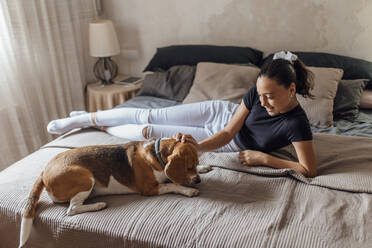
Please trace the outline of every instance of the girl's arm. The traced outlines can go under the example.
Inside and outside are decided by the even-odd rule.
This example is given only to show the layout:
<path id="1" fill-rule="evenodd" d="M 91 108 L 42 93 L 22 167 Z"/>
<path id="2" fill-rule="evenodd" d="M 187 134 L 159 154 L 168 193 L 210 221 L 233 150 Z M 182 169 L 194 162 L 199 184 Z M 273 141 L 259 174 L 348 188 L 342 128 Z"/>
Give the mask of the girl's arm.
<path id="1" fill-rule="evenodd" d="M 240 152 L 239 157 L 242 164 L 247 165 L 262 165 L 280 169 L 285 168 L 290 168 L 301 173 L 302 174 L 307 177 L 315 177 L 317 174 L 317 165 L 315 153 L 314 145 L 312 140 L 308 141 L 301 141 L 292 143 L 296 151 L 298 159 L 298 162 L 291 161 L 278 158 L 273 156 L 259 151 L 247 150 Z"/>
<path id="2" fill-rule="evenodd" d="M 181 142 L 188 142 L 192 143 L 196 146 L 199 151 L 209 151 L 217 149 L 229 143 L 240 129 L 241 129 L 247 116 L 249 113 L 249 111 L 246 107 L 243 101 L 242 101 L 237 110 L 229 122 L 224 128 L 224 129 L 213 135 L 203 140 L 198 143 L 191 135 L 187 134 L 183 134 L 179 133 L 175 135 L 175 138 L 181 139 Z"/>

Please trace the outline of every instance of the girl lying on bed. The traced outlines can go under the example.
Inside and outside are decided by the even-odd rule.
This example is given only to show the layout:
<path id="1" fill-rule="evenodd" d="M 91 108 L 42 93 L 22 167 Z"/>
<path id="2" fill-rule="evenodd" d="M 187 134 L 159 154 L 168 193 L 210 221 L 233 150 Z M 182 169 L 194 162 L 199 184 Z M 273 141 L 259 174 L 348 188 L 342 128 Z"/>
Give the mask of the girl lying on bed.
<path id="1" fill-rule="evenodd" d="M 296 56 L 289 52 L 281 52 L 275 54 L 272 61 L 268 62 L 262 67 L 258 77 L 256 87 L 251 88 L 244 97 L 240 105 L 225 101 L 215 100 L 181 105 L 158 109 L 119 108 L 91 113 L 83 111 L 76 111 L 71 113 L 69 118 L 55 120 L 50 122 L 47 128 L 49 133 L 61 134 L 79 127 L 88 127 L 92 126 L 105 127 L 105 131 L 112 135 L 132 140 L 142 140 L 154 137 L 169 137 L 173 136 L 183 142 L 190 142 L 195 144 L 199 151 L 239 152 L 239 158 L 242 164 L 249 166 L 263 165 L 275 168 L 290 168 L 310 177 L 315 177 L 317 170 L 316 159 L 310 126 L 307 116 L 297 100 L 296 93 L 300 94 L 305 97 L 312 97 L 309 91 L 313 85 L 313 79 L 312 74 Z M 277 158 L 267 153 L 283 147 L 293 143 L 299 162 L 290 161 Z"/>

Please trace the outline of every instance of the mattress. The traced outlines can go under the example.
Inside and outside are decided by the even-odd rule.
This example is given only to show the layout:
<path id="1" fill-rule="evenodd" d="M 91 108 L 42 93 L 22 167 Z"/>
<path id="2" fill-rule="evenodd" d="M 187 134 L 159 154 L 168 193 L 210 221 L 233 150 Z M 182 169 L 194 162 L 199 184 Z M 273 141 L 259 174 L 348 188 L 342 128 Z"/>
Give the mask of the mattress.
<path id="1" fill-rule="evenodd" d="M 287 169 L 278 170 L 265 167 L 242 167 L 237 158 L 237 153 L 203 153 L 200 157 L 200 164 L 213 166 L 213 170 L 201 176 L 201 182 L 198 186 L 201 195 L 191 198 L 173 194 L 150 197 L 135 195 L 126 195 L 104 196 L 88 199 L 89 203 L 103 201 L 108 202 L 108 208 L 101 211 L 80 214 L 75 216 L 66 216 L 67 204 L 54 204 L 44 190 L 41 196 L 30 238 L 25 247 L 200 247 L 369 247 L 372 242 L 372 194 L 372 143 L 369 137 L 356 137 L 318 133 L 313 135 L 318 159 L 318 176 L 314 178 L 306 178 L 294 171 Z M 0 247 L 16 247 L 18 243 L 21 214 L 32 185 L 49 160 L 59 153 L 66 150 L 65 146 L 76 147 L 99 144 L 121 144 L 127 141 L 91 128 L 74 130 L 58 138 L 6 169 L 0 173 Z M 295 160 L 297 155 L 291 145 L 274 152 L 274 156 Z M 121 107 L 137 106 L 134 99 Z M 148 99 L 155 108 L 156 99 Z M 175 102 L 166 104 L 180 104 Z"/>

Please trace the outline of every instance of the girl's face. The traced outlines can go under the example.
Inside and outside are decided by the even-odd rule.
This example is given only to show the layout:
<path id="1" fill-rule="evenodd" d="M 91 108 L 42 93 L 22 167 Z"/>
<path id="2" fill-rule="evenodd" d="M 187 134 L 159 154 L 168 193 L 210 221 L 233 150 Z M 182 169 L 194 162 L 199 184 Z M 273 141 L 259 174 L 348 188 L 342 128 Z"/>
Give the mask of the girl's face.
<path id="1" fill-rule="evenodd" d="M 270 116 L 274 116 L 283 113 L 287 112 L 294 108 L 298 103 L 295 95 L 296 89 L 295 83 L 293 81 L 288 89 L 282 85 L 279 85 L 275 80 L 264 76 L 260 76 L 257 80 L 257 92 L 260 98 L 261 106 L 265 107 L 266 110 Z"/>

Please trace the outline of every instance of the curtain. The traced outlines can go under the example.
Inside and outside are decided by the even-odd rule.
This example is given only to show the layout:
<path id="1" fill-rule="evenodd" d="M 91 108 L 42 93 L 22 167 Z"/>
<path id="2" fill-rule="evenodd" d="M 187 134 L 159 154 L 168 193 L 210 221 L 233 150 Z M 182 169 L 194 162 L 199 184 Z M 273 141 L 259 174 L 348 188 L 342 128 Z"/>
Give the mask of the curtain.
<path id="1" fill-rule="evenodd" d="M 90 72 L 94 61 L 89 57 L 88 44 L 88 23 L 95 18 L 94 4 L 92 0 L 0 0 L 0 142 L 0 171 L 14 162 L 34 151 L 44 144 L 53 139 L 53 136 L 47 133 L 46 126 L 49 121 L 66 116 L 73 110 L 84 109 L 84 84 L 93 77 Z"/>

